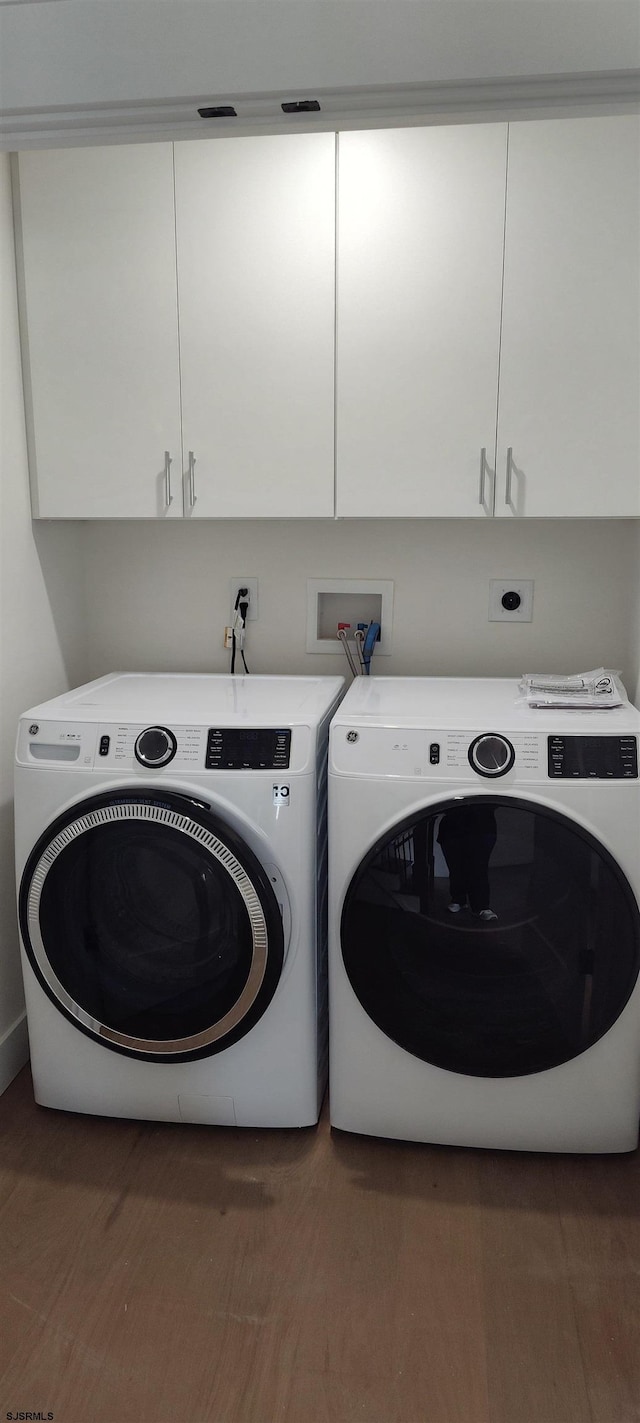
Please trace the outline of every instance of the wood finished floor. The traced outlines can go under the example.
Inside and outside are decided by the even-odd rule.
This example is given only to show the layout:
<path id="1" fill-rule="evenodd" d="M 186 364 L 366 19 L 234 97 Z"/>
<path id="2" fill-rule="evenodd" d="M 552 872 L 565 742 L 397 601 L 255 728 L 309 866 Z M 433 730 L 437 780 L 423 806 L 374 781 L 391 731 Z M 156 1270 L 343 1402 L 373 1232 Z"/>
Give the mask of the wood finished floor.
<path id="1" fill-rule="evenodd" d="M 640 1418 L 640 1157 L 541 1157 L 394 1143 L 330 1132 L 326 1112 L 317 1130 L 267 1132 L 117 1121 L 56 1113 L 34 1106 L 26 1068 L 0 1101 L 0 1172 L 2 1332 L 0 1420 L 12 1411 L 52 1411 L 56 1423 L 636 1423 Z"/>

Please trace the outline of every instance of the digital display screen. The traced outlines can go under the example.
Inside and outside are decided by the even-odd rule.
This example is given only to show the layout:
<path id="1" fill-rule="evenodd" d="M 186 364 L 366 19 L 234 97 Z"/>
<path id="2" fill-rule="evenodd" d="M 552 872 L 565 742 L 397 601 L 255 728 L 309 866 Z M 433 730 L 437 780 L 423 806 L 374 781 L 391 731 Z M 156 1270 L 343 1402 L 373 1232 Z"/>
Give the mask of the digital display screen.
<path id="1" fill-rule="evenodd" d="M 613 779 L 638 778 L 637 742 L 635 736 L 622 737 L 612 736 L 603 737 L 591 736 L 549 736 L 548 741 L 548 775 L 553 778 L 596 779 Z"/>
<path id="2" fill-rule="evenodd" d="M 273 728 L 213 728 L 208 731 L 206 761 L 206 769 L 285 769 L 289 768 L 291 736 L 291 729 Z"/>

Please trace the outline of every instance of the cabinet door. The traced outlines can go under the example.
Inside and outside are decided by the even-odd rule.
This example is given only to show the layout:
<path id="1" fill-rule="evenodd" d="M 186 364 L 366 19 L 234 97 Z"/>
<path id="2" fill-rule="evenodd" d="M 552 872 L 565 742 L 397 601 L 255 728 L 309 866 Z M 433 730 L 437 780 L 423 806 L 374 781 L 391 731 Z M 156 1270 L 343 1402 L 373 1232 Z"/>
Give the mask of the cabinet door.
<path id="1" fill-rule="evenodd" d="M 349 516 L 485 516 L 492 513 L 495 444 L 506 168 L 506 124 L 344 133 L 339 140 L 338 232 L 337 513 Z"/>
<path id="2" fill-rule="evenodd" d="M 173 204 L 172 150 L 169 144 L 25 152 L 19 158 L 19 208 L 21 227 L 23 319 L 26 397 L 34 514 L 43 517 L 89 518 L 182 515 L 182 502 L 179 484 L 180 424 Z M 170 473 L 173 477 L 173 503 L 168 506 Z M 167 476 L 165 451 L 174 463 Z"/>
<path id="3" fill-rule="evenodd" d="M 520 122 L 510 125 L 508 169 L 504 296 L 498 431 L 498 472 L 496 510 L 497 515 L 616 516 L 640 514 L 640 120 L 634 116 Z"/>
<path id="4" fill-rule="evenodd" d="M 175 145 L 177 239 L 186 512 L 198 516 L 317 516 L 333 514 L 334 466 L 333 405 L 335 249 L 335 137 L 330 134 L 293 135 L 180 142 Z"/>

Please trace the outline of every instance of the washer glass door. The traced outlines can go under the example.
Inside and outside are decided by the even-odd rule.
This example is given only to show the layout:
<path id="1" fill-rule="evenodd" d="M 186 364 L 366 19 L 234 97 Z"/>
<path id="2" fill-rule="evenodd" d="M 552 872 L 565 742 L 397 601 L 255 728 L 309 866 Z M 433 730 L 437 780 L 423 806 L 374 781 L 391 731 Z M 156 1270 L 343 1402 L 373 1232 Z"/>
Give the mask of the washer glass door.
<path id="1" fill-rule="evenodd" d="M 367 855 L 350 884 L 342 913 L 341 946 L 348 977 L 366 1012 L 388 1037 L 419 1058 L 451 1071 L 478 1076 L 515 1076 L 551 1068 L 578 1055 L 604 1035 L 621 1014 L 637 979 L 640 963 L 640 912 L 628 881 L 606 849 L 567 817 L 514 797 L 476 796 L 446 801 L 395 827 Z"/>
<path id="2" fill-rule="evenodd" d="M 186 1060 L 219 1051 L 246 1034 L 263 1014 L 278 984 L 284 957 L 282 919 L 269 879 L 248 845 L 205 806 L 175 793 L 120 792 L 85 800 L 55 823 L 36 846 L 23 874 L 20 901 L 21 927 L 26 950 L 40 982 L 59 1009 L 86 1033 L 119 1052 L 159 1060 Z"/>

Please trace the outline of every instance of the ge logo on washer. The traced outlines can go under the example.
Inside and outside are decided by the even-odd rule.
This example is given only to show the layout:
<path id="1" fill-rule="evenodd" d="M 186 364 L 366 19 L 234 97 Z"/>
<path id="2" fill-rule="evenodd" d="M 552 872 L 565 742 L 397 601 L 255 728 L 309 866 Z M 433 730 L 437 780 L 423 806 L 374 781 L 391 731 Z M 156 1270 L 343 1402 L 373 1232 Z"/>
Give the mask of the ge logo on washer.
<path id="1" fill-rule="evenodd" d="M 282 785 L 273 785 L 273 804 L 279 807 L 290 806 L 290 788 L 288 784 Z"/>
<path id="2" fill-rule="evenodd" d="M 359 737 L 359 733 L 355 730 L 351 730 L 347 733 L 346 738 L 347 742 L 354 743 L 358 741 Z"/>

